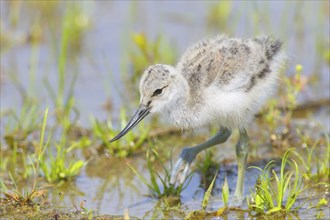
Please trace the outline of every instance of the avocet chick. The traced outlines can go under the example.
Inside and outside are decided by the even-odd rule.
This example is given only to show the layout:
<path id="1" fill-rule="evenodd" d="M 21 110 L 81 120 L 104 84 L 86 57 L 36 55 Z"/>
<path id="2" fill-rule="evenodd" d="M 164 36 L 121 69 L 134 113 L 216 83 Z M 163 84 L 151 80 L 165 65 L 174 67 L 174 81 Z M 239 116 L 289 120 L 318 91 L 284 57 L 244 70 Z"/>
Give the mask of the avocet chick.
<path id="1" fill-rule="evenodd" d="M 159 113 L 165 116 L 168 121 L 184 129 L 191 129 L 211 124 L 219 126 L 219 132 L 206 142 L 190 148 L 184 148 L 171 174 L 171 184 L 183 183 L 190 170 L 190 166 L 198 153 L 212 146 L 226 142 L 231 134 L 232 129 L 238 129 L 240 136 L 235 148 L 238 162 L 238 175 L 236 189 L 234 195 L 237 200 L 243 201 L 243 189 L 249 140 L 246 130 L 250 122 L 269 96 L 273 93 L 276 87 L 279 70 L 285 60 L 284 53 L 280 51 L 282 43 L 269 37 L 263 36 L 249 39 L 231 38 L 221 35 L 214 38 L 203 40 L 191 46 L 184 54 L 176 66 L 158 64 L 148 67 L 143 74 L 139 88 L 141 97 L 139 108 L 127 125 L 111 142 L 117 140 L 122 137 L 150 113 Z"/>

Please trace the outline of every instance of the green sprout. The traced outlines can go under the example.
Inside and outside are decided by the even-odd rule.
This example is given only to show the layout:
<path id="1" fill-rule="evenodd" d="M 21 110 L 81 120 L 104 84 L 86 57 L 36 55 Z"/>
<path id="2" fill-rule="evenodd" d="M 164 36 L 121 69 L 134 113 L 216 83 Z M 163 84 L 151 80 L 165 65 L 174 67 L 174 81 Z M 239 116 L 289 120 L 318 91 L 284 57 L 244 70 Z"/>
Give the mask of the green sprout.
<path id="1" fill-rule="evenodd" d="M 212 181 L 204 195 L 202 202 L 202 210 L 205 211 L 209 202 L 210 196 L 211 198 L 211 193 L 216 179 L 218 171 L 217 171 Z"/>
<path id="2" fill-rule="evenodd" d="M 223 185 L 222 186 L 222 198 L 224 205 L 224 206 L 228 206 L 229 196 L 229 188 L 227 180 L 227 176 L 225 176 Z"/>

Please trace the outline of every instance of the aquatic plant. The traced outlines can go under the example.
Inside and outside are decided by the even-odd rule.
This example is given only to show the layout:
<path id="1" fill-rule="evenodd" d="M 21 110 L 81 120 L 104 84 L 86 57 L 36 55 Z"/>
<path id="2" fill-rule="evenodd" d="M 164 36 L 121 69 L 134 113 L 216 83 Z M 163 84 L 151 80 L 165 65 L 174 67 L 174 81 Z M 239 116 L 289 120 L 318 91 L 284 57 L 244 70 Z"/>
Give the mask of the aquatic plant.
<path id="1" fill-rule="evenodd" d="M 119 133 L 119 130 L 115 129 L 112 124 L 110 120 L 106 123 L 101 123 L 96 119 L 92 118 L 92 132 L 98 139 L 102 141 L 102 146 L 104 146 L 108 155 L 120 158 L 125 158 L 131 155 L 142 147 L 143 143 L 147 140 L 150 129 L 150 125 L 143 125 L 143 121 L 141 126 L 139 126 L 139 132 L 130 132 L 126 134 L 125 139 L 110 143 L 109 140 Z M 121 109 L 120 114 L 120 123 L 122 129 L 127 123 L 127 115 L 125 109 Z"/>
<path id="2" fill-rule="evenodd" d="M 79 207 L 77 207 L 74 203 L 74 208 L 75 208 L 77 213 L 81 213 L 83 215 L 87 216 L 88 220 L 92 220 L 93 218 L 94 211 L 89 209 L 85 206 L 86 200 L 84 200 L 80 202 Z"/>
<path id="3" fill-rule="evenodd" d="M 203 219 L 209 216 L 217 217 L 225 215 L 228 211 L 232 210 L 236 210 L 245 211 L 235 207 L 230 207 L 228 206 L 229 196 L 229 189 L 226 175 L 222 186 L 222 198 L 224 206 L 219 208 L 217 211 L 206 211 L 207 206 L 210 198 L 211 196 L 211 192 L 214 186 L 218 172 L 218 170 L 213 178 L 213 179 L 204 195 L 202 202 L 202 210 L 195 210 L 190 212 L 186 215 L 185 219 Z"/>
<path id="4" fill-rule="evenodd" d="M 71 160 L 68 163 L 68 154 L 73 150 L 80 146 L 74 142 L 68 147 L 66 147 L 66 133 L 64 132 L 62 133 L 62 137 L 60 142 L 56 144 L 56 157 L 51 150 L 48 154 L 46 159 L 45 152 L 49 145 L 51 136 L 49 133 L 48 139 L 45 143 L 44 139 L 46 126 L 48 113 L 48 109 L 46 109 L 42 127 L 39 146 L 35 150 L 37 158 L 35 158 L 36 162 L 36 172 L 39 172 L 39 165 L 44 176 L 48 182 L 56 182 L 64 180 L 69 180 L 73 178 L 78 175 L 82 167 L 88 163 L 82 160 Z"/>
<path id="5" fill-rule="evenodd" d="M 325 141 L 324 146 L 325 148 L 324 153 L 320 153 L 320 148 L 322 145 L 320 140 L 312 141 L 315 143 L 311 144 L 310 137 L 297 129 L 297 133 L 301 140 L 303 148 L 301 151 L 301 153 L 294 151 L 295 156 L 296 156 L 304 169 L 304 172 L 301 174 L 306 178 L 304 179 L 310 181 L 319 182 L 323 180 L 328 180 L 330 176 L 330 163 L 329 165 L 330 157 L 330 144 L 329 137 L 325 132 Z M 303 153 L 307 153 L 307 157 L 302 155 Z M 316 146 L 318 148 L 316 151 Z"/>
<path id="6" fill-rule="evenodd" d="M 11 189 L 8 188 L 4 182 L 2 178 L 0 178 L 0 188 L 1 194 L 3 194 L 4 195 L 6 200 L 9 200 L 12 204 L 24 206 L 22 205 L 34 205 L 36 204 L 36 200 L 44 200 L 43 196 L 44 197 L 46 193 L 47 192 L 46 187 L 39 187 L 35 186 L 29 191 L 20 190 L 11 174 L 9 174 L 9 175 L 11 179 L 11 183 L 14 187 Z"/>
<path id="7" fill-rule="evenodd" d="M 10 178 L 11 182 L 14 187 L 13 189 L 8 189 L 8 188 L 1 177 L 0 182 L 0 186 L 1 192 L 5 195 L 7 199 L 21 205 L 34 205 L 34 200 L 43 196 L 47 191 L 43 188 L 37 186 L 37 180 L 39 172 L 39 163 L 44 154 L 49 142 L 49 138 L 45 144 L 44 141 L 44 136 L 45 132 L 48 113 L 48 107 L 45 111 L 40 135 L 39 147 L 37 148 L 35 153 L 32 157 L 24 158 L 22 159 L 29 159 L 31 162 L 31 166 L 33 170 L 34 177 L 32 189 L 30 191 L 22 192 L 19 189 L 14 178 L 13 177 L 10 172 L 8 174 Z M 37 161 L 33 161 L 33 157 L 37 157 Z"/>
<path id="8" fill-rule="evenodd" d="M 209 202 L 210 196 L 211 198 L 211 193 L 213 189 L 218 172 L 217 170 L 212 180 L 205 193 L 204 194 L 203 199 L 201 205 L 202 210 L 195 210 L 188 213 L 185 217 L 185 219 L 203 219 L 207 216 L 214 216 L 214 213 L 212 212 L 207 212 L 206 209 Z"/>
<path id="9" fill-rule="evenodd" d="M 37 165 L 35 160 L 37 151 L 31 153 L 32 149 L 40 146 L 31 136 L 38 134 L 38 131 L 41 124 L 41 134 L 44 129 L 43 124 L 44 123 L 40 123 L 39 111 L 36 104 L 33 102 L 24 102 L 23 107 L 18 115 L 14 111 L 10 111 L 5 120 L 6 122 L 4 133 L 5 133 L 4 137 L 6 144 L 4 148 L 1 148 L 1 164 L 0 168 L 1 172 L 1 176 L 5 176 L 7 172 L 8 173 L 12 173 L 14 178 L 18 178 L 18 180 L 31 178 L 35 171 L 32 167 Z M 48 110 L 47 108 L 44 115 L 48 114 Z"/>
<path id="10" fill-rule="evenodd" d="M 250 211 L 259 214 L 263 214 L 270 215 L 278 212 L 283 213 L 287 213 L 291 211 L 296 210 L 300 208 L 300 206 L 293 208 L 297 198 L 302 192 L 305 188 L 302 187 L 302 178 L 298 168 L 297 164 L 292 158 L 290 163 L 288 160 L 290 153 L 295 149 L 290 147 L 285 153 L 282 160 L 279 176 L 272 168 L 274 164 L 273 160 L 267 164 L 264 169 L 257 167 L 250 167 L 257 169 L 262 172 L 261 173 L 258 178 L 254 191 L 248 201 L 248 206 Z M 295 171 L 284 172 L 288 162 Z M 273 180 L 276 182 L 273 185 Z M 269 175 L 271 172 L 272 176 Z"/>
<path id="11" fill-rule="evenodd" d="M 146 153 L 147 163 L 147 167 L 150 175 L 149 180 L 148 180 L 134 168 L 134 167 L 129 164 L 128 165 L 131 169 L 138 177 L 149 189 L 151 191 L 151 195 L 157 198 L 178 197 L 180 196 L 180 193 L 185 189 L 184 184 L 181 184 L 177 186 L 170 184 L 171 170 L 171 169 L 166 168 L 163 161 L 155 149 L 148 149 Z M 155 168 L 153 161 L 157 161 L 162 168 L 162 170 L 164 174 L 160 174 Z"/>
<path id="12" fill-rule="evenodd" d="M 202 202 L 202 210 L 204 210 L 205 211 L 209 202 L 210 196 L 211 198 L 211 193 L 213 189 L 214 185 L 217 175 L 218 171 L 217 171 L 213 178 L 213 179 L 204 195 Z"/>
<path id="13" fill-rule="evenodd" d="M 45 177 L 48 182 L 52 182 L 67 181 L 72 179 L 76 177 L 80 172 L 83 166 L 84 167 L 87 163 L 88 162 L 81 160 L 68 160 L 68 153 L 70 153 L 74 148 L 75 147 L 71 146 L 67 149 L 63 148 L 61 144 L 57 144 L 56 146 L 57 152 L 55 158 L 51 153 L 49 156 L 49 160 L 46 160 L 46 158 L 43 158 L 40 163 L 40 166 L 43 173 Z"/>
<path id="14" fill-rule="evenodd" d="M 229 188 L 227 180 L 227 176 L 225 175 L 224 181 L 222 187 L 222 198 L 224 205 L 224 206 L 228 206 L 229 196 Z"/>
<path id="15" fill-rule="evenodd" d="M 21 147 L 26 147 L 26 143 L 27 138 L 39 128 L 39 119 L 40 111 L 37 107 L 37 105 L 35 101 L 29 99 L 25 99 L 21 108 L 18 112 L 13 109 L 11 109 L 5 112 L 1 112 L 1 116 L 4 127 L 4 138 L 8 147 L 13 149 L 15 144 Z"/>

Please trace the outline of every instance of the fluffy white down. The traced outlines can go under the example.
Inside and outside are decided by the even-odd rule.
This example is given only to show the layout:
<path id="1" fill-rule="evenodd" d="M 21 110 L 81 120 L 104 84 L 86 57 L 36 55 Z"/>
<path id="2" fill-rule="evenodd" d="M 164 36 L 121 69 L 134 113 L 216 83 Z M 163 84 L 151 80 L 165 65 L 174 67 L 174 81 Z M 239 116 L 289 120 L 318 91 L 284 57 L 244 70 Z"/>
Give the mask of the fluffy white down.
<path id="1" fill-rule="evenodd" d="M 284 64 L 286 60 L 286 57 L 284 53 L 280 53 L 275 56 L 270 66 L 271 72 L 266 78 L 259 81 L 257 83 L 248 93 L 243 90 L 230 89 L 230 85 L 224 90 L 221 88 L 214 86 L 204 88 L 201 104 L 195 108 L 190 108 L 181 100 L 174 100 L 160 113 L 163 115 L 172 123 L 184 129 L 191 129 L 208 125 L 213 124 L 233 129 L 234 128 L 246 128 L 260 109 L 265 103 L 268 98 L 275 92 L 278 82 L 279 70 Z M 233 81 L 232 87 L 235 87 L 235 82 Z"/>

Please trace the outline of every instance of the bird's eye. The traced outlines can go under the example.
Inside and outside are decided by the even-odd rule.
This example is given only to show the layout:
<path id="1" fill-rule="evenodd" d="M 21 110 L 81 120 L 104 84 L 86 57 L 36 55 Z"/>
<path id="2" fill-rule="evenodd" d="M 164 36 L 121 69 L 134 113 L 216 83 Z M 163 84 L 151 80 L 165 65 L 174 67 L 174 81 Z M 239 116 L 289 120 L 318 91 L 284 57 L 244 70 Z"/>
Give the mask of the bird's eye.
<path id="1" fill-rule="evenodd" d="M 153 96 L 156 96 L 161 94 L 163 90 L 164 89 L 156 89 L 153 94 Z"/>

